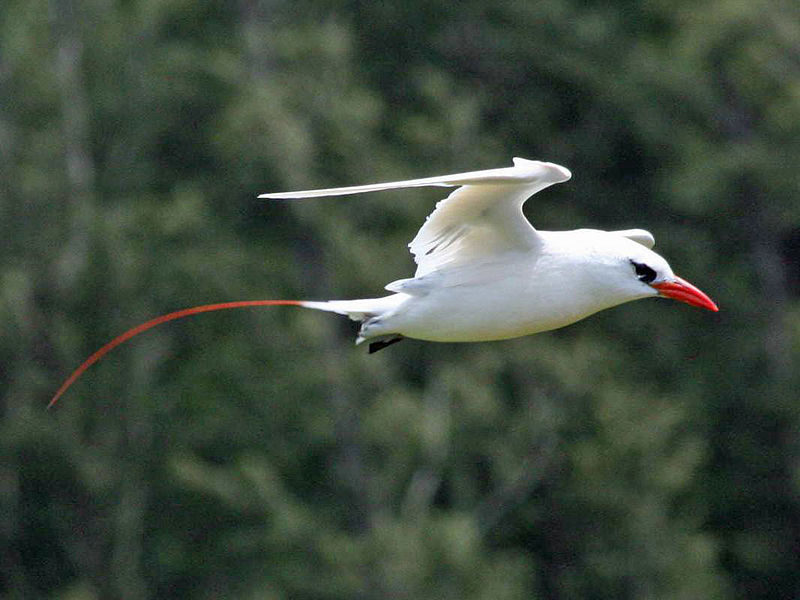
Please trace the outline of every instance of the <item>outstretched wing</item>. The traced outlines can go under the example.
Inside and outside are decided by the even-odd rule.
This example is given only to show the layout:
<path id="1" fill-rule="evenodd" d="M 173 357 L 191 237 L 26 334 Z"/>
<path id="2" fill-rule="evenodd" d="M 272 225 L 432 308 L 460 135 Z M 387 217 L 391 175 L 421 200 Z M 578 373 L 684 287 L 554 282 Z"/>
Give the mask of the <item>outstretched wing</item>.
<path id="1" fill-rule="evenodd" d="M 533 194 L 551 185 L 568 180 L 572 176 L 568 170 L 555 164 L 514 158 L 512 167 L 387 183 L 294 192 L 263 194 L 258 198 L 304 198 L 345 195 L 400 188 L 432 186 L 461 186 L 445 199 L 439 202 L 409 246 L 418 266 L 415 276 L 419 277 L 443 267 L 484 260 L 494 255 L 509 251 L 535 248 L 538 243 L 538 235 L 522 213 L 522 205 Z"/>

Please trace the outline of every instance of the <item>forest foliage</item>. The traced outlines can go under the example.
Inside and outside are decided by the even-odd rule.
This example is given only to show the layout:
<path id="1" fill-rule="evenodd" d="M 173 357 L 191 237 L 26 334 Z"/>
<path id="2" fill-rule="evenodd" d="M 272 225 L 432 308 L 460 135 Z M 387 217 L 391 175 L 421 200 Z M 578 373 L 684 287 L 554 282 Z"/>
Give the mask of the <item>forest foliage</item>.
<path id="1" fill-rule="evenodd" d="M 800 11 L 791 1 L 609 2 L 247 0 L 194 2 L 175 0 L 3 0 L 0 9 L 0 590 L 3 598 L 118 599 L 178 598 L 351 599 L 779 599 L 800 596 L 800 170 Z M 285 202 L 256 200 L 257 193 L 391 180 L 509 165 L 512 155 L 552 161 L 570 167 L 575 178 L 529 201 L 525 213 L 542 229 L 645 227 L 677 272 L 708 292 L 722 308 L 717 315 L 664 301 L 643 301 L 618 307 L 563 330 L 510 341 L 478 344 L 435 344 L 409 340 L 372 356 L 353 346 L 355 325 L 339 317 L 282 307 L 209 314 L 159 327 L 117 350 L 87 372 L 52 411 L 47 400 L 75 366 L 113 336 L 153 316 L 193 305 L 241 299 L 370 297 L 414 269 L 406 247 L 442 190 L 396 191 L 360 197 Z"/>

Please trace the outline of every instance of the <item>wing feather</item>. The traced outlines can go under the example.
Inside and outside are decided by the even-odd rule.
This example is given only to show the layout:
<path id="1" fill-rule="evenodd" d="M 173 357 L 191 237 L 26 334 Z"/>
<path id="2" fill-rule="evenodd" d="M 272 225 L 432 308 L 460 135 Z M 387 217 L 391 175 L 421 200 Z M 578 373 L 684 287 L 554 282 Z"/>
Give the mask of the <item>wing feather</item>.
<path id="1" fill-rule="evenodd" d="M 438 269 L 490 259 L 495 256 L 509 251 L 534 249 L 538 244 L 538 234 L 522 213 L 522 205 L 531 194 L 530 187 L 511 184 L 467 185 L 455 190 L 445 199 L 437 203 L 435 210 L 431 213 L 409 246 L 418 266 L 415 277 L 420 277 Z"/>
<path id="2" fill-rule="evenodd" d="M 503 252 L 533 249 L 538 243 L 538 235 L 522 213 L 522 205 L 532 195 L 548 186 L 568 180 L 572 174 L 563 167 L 550 163 L 514 158 L 514 166 L 510 167 L 394 182 L 304 191 L 261 194 L 258 198 L 274 198 L 291 199 L 346 195 L 394 189 L 430 186 L 459 187 L 445 199 L 439 202 L 409 246 L 418 266 L 415 277 L 420 277 L 438 269 L 478 261 L 490 260 Z"/>

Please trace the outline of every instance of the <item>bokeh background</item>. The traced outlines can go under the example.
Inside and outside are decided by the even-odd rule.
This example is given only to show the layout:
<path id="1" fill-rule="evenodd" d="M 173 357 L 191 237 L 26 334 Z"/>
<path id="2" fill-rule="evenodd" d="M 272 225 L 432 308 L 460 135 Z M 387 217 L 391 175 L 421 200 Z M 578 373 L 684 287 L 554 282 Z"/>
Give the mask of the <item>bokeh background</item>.
<path id="1" fill-rule="evenodd" d="M 368 1 L 2 0 L 0 11 L 0 592 L 7 599 L 493 599 L 780 599 L 800 597 L 800 36 L 800 6 L 791 0 L 560 0 Z M 515 155 L 569 166 L 575 178 L 529 201 L 526 211 L 540 229 L 646 227 L 676 271 L 718 301 L 719 314 L 655 299 L 622 306 L 560 331 L 504 342 L 458 345 L 407 341 L 372 356 L 353 346 L 356 325 L 338 316 L 285 308 L 226 311 L 171 323 L 137 338 L 88 371 L 51 412 L 44 408 L 58 385 L 86 356 L 117 334 L 158 314 L 198 304 L 242 299 L 370 297 L 414 269 L 405 247 L 443 192 L 435 189 L 291 202 L 256 200 L 257 193 L 400 179 L 509 165 Z"/>

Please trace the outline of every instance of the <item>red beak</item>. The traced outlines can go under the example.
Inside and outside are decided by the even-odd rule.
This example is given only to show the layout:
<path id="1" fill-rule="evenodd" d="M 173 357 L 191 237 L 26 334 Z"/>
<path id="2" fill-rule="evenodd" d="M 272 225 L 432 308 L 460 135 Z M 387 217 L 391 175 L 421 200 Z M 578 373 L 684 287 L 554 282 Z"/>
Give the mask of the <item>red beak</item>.
<path id="1" fill-rule="evenodd" d="M 658 290 L 661 296 L 671 298 L 698 307 L 707 309 L 716 312 L 719 310 L 716 304 L 703 292 L 688 282 L 678 276 L 673 276 L 673 278 L 667 281 L 650 284 L 654 289 Z"/>

